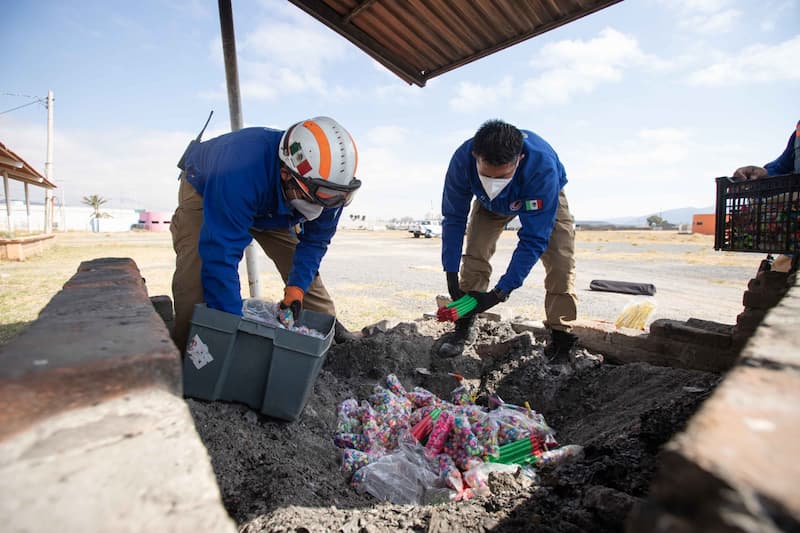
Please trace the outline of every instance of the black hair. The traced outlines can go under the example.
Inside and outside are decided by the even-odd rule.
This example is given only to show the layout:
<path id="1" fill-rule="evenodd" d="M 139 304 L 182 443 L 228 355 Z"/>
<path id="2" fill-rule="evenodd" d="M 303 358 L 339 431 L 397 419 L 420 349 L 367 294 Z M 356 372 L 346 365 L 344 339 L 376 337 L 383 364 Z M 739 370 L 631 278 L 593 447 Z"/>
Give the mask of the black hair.
<path id="1" fill-rule="evenodd" d="M 523 136 L 522 132 L 514 126 L 498 119 L 492 119 L 483 123 L 477 131 L 473 138 L 472 154 L 477 159 L 481 159 L 492 166 L 502 166 L 513 162 L 522 153 Z"/>

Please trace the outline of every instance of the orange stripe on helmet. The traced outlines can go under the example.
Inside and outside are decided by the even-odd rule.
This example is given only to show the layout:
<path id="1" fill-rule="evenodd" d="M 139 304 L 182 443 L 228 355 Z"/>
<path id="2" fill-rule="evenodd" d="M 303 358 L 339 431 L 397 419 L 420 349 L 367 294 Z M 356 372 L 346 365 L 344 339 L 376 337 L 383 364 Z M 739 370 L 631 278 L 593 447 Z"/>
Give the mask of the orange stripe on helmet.
<path id="1" fill-rule="evenodd" d="M 319 148 L 320 162 L 319 175 L 324 179 L 329 179 L 331 167 L 331 149 L 327 137 L 321 128 L 317 123 L 307 119 L 303 124 L 313 135 Z"/>

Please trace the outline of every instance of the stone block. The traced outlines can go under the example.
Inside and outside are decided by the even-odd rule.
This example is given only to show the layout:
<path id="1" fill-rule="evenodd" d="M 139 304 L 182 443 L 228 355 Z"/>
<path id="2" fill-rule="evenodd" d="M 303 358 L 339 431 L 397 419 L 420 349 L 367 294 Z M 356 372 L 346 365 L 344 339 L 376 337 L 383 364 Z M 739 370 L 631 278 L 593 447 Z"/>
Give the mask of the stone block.
<path id="1" fill-rule="evenodd" d="M 800 477 L 800 463 L 796 460 L 797 444 L 800 440 L 800 373 L 793 369 L 748 368 L 740 366 L 728 374 L 725 380 L 690 422 L 686 430 L 667 444 L 662 454 L 660 467 L 650 489 L 649 507 L 631 517 L 628 531 L 666 531 L 664 524 L 691 524 L 691 531 L 792 531 L 800 529 L 800 494 L 797 490 L 797 481 Z"/>
<path id="2" fill-rule="evenodd" d="M 800 370 L 800 286 L 795 286 L 785 295 L 780 304 L 768 312 L 742 352 L 742 358 L 748 362 L 746 364 L 773 367 L 784 367 Z"/>
<path id="3" fill-rule="evenodd" d="M 165 323 L 174 320 L 174 313 L 172 299 L 167 295 L 150 296 L 150 300 L 155 310 Z"/>
<path id="4" fill-rule="evenodd" d="M 749 290 L 744 292 L 743 297 L 743 304 L 745 308 L 768 310 L 778 304 L 784 296 L 785 291 L 776 292 L 764 291 L 753 291 Z"/>
<path id="5" fill-rule="evenodd" d="M 668 319 L 657 319 L 650 324 L 650 335 L 656 337 L 662 337 L 674 340 L 706 346 L 714 348 L 720 348 L 725 349 L 731 347 L 731 335 L 733 326 L 729 326 L 727 331 L 721 328 L 709 325 L 717 323 L 707 323 L 703 321 L 696 321 L 692 323 Z"/>
<path id="6" fill-rule="evenodd" d="M 766 315 L 767 310 L 759 309 L 746 309 L 738 315 L 734 331 L 735 335 L 737 333 L 753 332 L 761 323 Z"/>
<path id="7" fill-rule="evenodd" d="M 156 387 L 180 395 L 182 387 L 181 382 L 180 356 L 170 337 L 165 324 L 154 310 L 139 272 L 134 263 L 128 259 L 105 262 L 93 262 L 92 268 L 82 270 L 41 311 L 38 319 L 7 344 L 0 347 L 0 403 L 5 407 L 0 413 L 0 440 L 39 420 L 66 410 L 94 404 L 137 388 Z"/>
<path id="8" fill-rule="evenodd" d="M 25 431 L 0 442 L 0 513 L 5 531 L 119 532 L 124 533 L 157 531 L 234 533 L 237 528 L 224 509 L 207 452 L 194 427 L 193 419 L 182 399 L 162 390 L 148 388 L 131 391 L 115 399 L 61 413 L 32 425 Z"/>
<path id="9" fill-rule="evenodd" d="M 396 319 L 384 319 L 374 324 L 366 326 L 361 330 L 362 335 L 366 337 L 375 335 L 379 333 L 384 333 L 388 331 L 398 325 L 400 321 Z"/>
<path id="10" fill-rule="evenodd" d="M 764 271 L 757 274 L 756 278 L 751 279 L 748 285 L 748 290 L 773 292 L 785 290 L 789 287 L 795 284 L 794 279 L 795 275 L 784 272 L 770 271 Z"/>

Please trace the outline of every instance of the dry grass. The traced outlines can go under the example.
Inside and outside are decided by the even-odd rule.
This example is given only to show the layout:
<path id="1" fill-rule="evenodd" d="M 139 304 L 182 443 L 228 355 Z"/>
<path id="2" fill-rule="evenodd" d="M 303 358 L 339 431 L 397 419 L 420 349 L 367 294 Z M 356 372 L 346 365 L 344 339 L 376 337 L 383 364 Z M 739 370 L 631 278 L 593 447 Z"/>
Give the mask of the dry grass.
<path id="1" fill-rule="evenodd" d="M 135 261 L 147 283 L 148 290 L 151 295 L 170 293 L 171 273 L 174 266 L 174 257 L 169 234 L 120 233 L 110 234 L 74 233 L 56 234 L 55 244 L 43 253 L 21 262 L 9 261 L 0 261 L 0 330 L 0 344 L 5 343 L 36 318 L 41 310 L 76 272 L 81 262 L 101 257 L 130 257 Z"/>

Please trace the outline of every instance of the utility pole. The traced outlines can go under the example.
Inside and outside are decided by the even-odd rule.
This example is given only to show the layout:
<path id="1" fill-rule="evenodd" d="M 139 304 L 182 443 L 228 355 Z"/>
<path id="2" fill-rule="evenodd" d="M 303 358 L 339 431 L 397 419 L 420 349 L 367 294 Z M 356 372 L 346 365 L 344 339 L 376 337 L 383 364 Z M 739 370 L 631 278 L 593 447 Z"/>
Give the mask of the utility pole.
<path id="1" fill-rule="evenodd" d="M 47 129 L 47 158 L 45 164 L 45 176 L 49 182 L 52 182 L 53 148 L 53 108 L 54 100 L 53 91 L 49 89 L 47 99 L 47 110 L 48 114 Z M 53 213 L 51 197 L 51 189 L 45 186 L 45 234 L 52 234 Z"/>
<path id="2" fill-rule="evenodd" d="M 222 42 L 228 95 L 229 112 L 232 132 L 242 128 L 242 118 L 235 39 L 231 0 L 218 0 Z M 245 255 L 250 297 L 261 297 L 261 291 L 255 245 L 253 240 L 245 250 Z"/>

